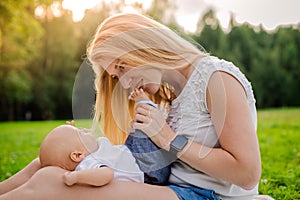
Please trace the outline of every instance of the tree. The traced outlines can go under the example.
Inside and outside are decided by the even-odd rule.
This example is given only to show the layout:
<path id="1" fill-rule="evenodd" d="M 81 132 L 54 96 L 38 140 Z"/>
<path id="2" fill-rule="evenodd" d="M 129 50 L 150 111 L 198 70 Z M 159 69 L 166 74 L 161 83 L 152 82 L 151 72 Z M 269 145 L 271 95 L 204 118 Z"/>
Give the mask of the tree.
<path id="1" fill-rule="evenodd" d="M 42 116 L 43 119 L 68 117 L 71 118 L 72 114 L 71 104 L 72 100 L 72 89 L 77 69 L 79 68 L 80 64 L 76 56 L 78 51 L 78 35 L 76 35 L 77 31 L 70 15 L 68 14 L 63 14 L 62 16 L 43 21 L 42 24 L 45 29 L 45 34 L 42 40 L 43 47 L 40 53 L 39 59 L 35 60 L 28 68 L 31 74 L 34 74 L 34 85 L 33 92 L 34 98 L 32 104 L 36 105 L 31 109 L 36 110 L 35 116 Z"/>
<path id="2" fill-rule="evenodd" d="M 18 0 L 12 1 L 6 0 L 2 0 L 0 4 L 0 66 L 1 80 L 0 87 L 4 90 L 0 92 L 1 97 L 0 106 L 3 108 L 0 114 L 0 118 L 14 119 L 15 114 L 15 110 L 21 110 L 16 108 L 16 106 L 21 107 L 29 101 L 31 94 L 31 82 L 30 77 L 24 69 L 27 64 L 37 57 L 39 50 L 39 41 L 43 33 L 42 28 L 39 23 L 34 17 L 35 0 Z"/>
<path id="3" fill-rule="evenodd" d="M 284 75 L 284 78 L 281 83 L 285 86 L 282 95 L 282 100 L 284 105 L 300 105 L 300 69 L 299 62 L 300 64 L 299 52 L 300 48 L 299 43 L 300 42 L 299 31 L 291 27 L 287 28 L 281 29 L 274 35 L 274 44 L 273 48 L 276 53 L 276 57 L 278 64 L 282 70 Z"/>
<path id="4" fill-rule="evenodd" d="M 231 19 L 231 29 L 228 33 L 224 33 L 213 11 L 211 10 L 199 19 L 198 26 L 199 33 L 193 35 L 194 39 L 199 43 L 204 46 L 207 51 L 214 55 L 231 61 L 245 73 L 252 83 L 256 98 L 258 107 L 271 107 L 295 105 L 300 105 L 300 69 L 299 65 L 300 61 L 299 55 L 300 47 L 300 40 L 299 27 L 279 27 L 277 31 L 272 33 L 264 31 L 261 26 L 255 27 L 246 24 L 237 24 L 234 19 Z"/>
<path id="5" fill-rule="evenodd" d="M 6 106 L 3 106 L 3 111 L 7 113 L 8 119 L 8 120 L 12 120 L 15 119 L 15 111 L 20 114 L 21 105 L 24 104 L 28 103 L 31 99 L 32 97 L 31 92 L 31 88 L 32 84 L 30 75 L 24 70 L 22 69 L 20 70 L 10 70 L 6 72 L 5 77 L 2 83 L 3 85 L 4 96 L 6 97 L 5 101 L 2 103 Z"/>
<path id="6" fill-rule="evenodd" d="M 209 10 L 198 20 L 197 29 L 197 33 L 192 36 L 196 42 L 203 46 L 208 53 L 224 58 L 229 54 L 224 50 L 227 49 L 227 43 L 226 36 L 221 27 L 219 21 L 215 15 L 213 10 Z"/>
<path id="7" fill-rule="evenodd" d="M 150 8 L 143 13 L 149 16 L 155 20 L 160 22 L 168 26 L 172 26 L 172 29 L 177 29 L 178 27 L 178 25 L 175 20 L 174 16 L 174 12 L 176 9 L 176 7 L 173 1 L 165 0 L 153 0 Z"/>
<path id="8" fill-rule="evenodd" d="M 75 25 L 78 33 L 78 41 L 77 39 L 78 47 L 78 51 L 76 55 L 76 57 L 80 63 L 83 62 L 84 57 L 85 59 L 87 45 L 91 42 L 92 38 L 95 33 L 97 28 L 103 20 L 110 16 L 109 15 L 110 10 L 109 10 L 107 5 L 103 1 L 100 8 L 95 9 L 87 10 L 83 19 Z"/>
<path id="9" fill-rule="evenodd" d="M 15 1 L 3 0 L 0 5 L 0 9 L 3 13 L 1 11 L 0 20 L 0 68 L 17 68 L 24 67 L 30 60 L 36 56 L 39 49 L 39 45 L 37 45 L 41 37 L 43 32 L 41 27 L 38 21 L 34 17 L 34 1 L 28 0 L 17 0 Z"/>

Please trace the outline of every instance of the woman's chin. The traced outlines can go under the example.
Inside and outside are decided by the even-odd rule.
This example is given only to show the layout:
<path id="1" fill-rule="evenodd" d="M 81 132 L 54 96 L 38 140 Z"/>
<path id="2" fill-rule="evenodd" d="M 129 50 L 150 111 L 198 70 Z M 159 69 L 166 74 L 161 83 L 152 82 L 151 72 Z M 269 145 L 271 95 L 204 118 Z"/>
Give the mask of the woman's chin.
<path id="1" fill-rule="evenodd" d="M 159 85 L 155 84 L 149 84 L 142 86 L 142 89 L 148 93 L 150 94 L 154 94 L 158 92 L 159 90 Z"/>

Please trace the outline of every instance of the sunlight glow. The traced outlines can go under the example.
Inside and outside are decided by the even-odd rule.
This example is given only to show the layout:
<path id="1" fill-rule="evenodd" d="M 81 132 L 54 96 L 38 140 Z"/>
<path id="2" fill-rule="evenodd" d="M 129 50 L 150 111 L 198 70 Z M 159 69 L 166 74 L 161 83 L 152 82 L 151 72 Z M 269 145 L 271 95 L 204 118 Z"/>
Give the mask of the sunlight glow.
<path id="1" fill-rule="evenodd" d="M 63 0 L 62 5 L 63 8 L 69 10 L 73 11 L 72 12 L 73 17 L 73 21 L 77 22 L 81 20 L 84 16 L 87 9 L 90 9 L 97 5 L 97 4 L 101 2 L 101 0 Z"/>
<path id="2" fill-rule="evenodd" d="M 280 25 L 297 25 L 300 21 L 300 11 L 299 13 L 300 1 L 298 0 L 276 0 L 278 1 L 270 0 L 263 0 L 265 1 L 257 0 L 246 0 L 242 1 L 230 0 L 204 0 L 206 4 L 216 8 L 217 12 L 227 12 L 230 17 L 230 12 L 234 15 L 236 22 L 241 24 L 246 22 L 254 26 L 258 26 L 262 25 L 266 30 L 273 30 Z M 221 22 L 226 20 L 219 18 Z"/>
<path id="3" fill-rule="evenodd" d="M 39 6 L 37 8 L 36 6 L 34 13 L 36 14 L 34 15 L 40 18 L 44 18 L 46 14 L 45 10 L 43 6 Z"/>
<path id="4" fill-rule="evenodd" d="M 60 17 L 62 14 L 61 4 L 60 3 L 56 1 L 55 3 L 55 1 L 48 7 L 44 5 L 41 5 L 35 8 L 34 12 L 35 16 L 39 18 L 43 18 L 47 17 L 48 19 L 51 18 L 56 17 Z"/>
<path id="5" fill-rule="evenodd" d="M 223 10 L 219 10 L 216 14 L 217 17 L 220 22 L 221 26 L 226 30 L 230 28 L 229 26 L 230 24 L 230 12 L 228 11 Z"/>
<path id="6" fill-rule="evenodd" d="M 152 1 L 153 0 L 125 0 L 125 5 L 134 5 L 136 3 L 141 4 L 143 9 L 145 9 L 145 10 L 151 7 Z"/>
<path id="7" fill-rule="evenodd" d="M 196 31 L 197 27 L 197 23 L 199 18 L 199 14 L 197 13 L 195 14 L 178 15 L 176 16 L 177 22 L 178 24 L 183 27 L 186 32 L 191 32 L 191 33 Z"/>
<path id="8" fill-rule="evenodd" d="M 130 5 L 127 5 L 122 8 L 122 12 L 127 13 L 139 13 L 139 12 L 135 7 Z"/>
<path id="9" fill-rule="evenodd" d="M 57 17 L 61 16 L 62 12 L 61 14 L 61 8 L 60 10 L 61 6 L 59 5 L 62 5 L 58 2 L 54 2 L 51 6 L 51 11 L 52 9 L 53 16 Z"/>
<path id="10" fill-rule="evenodd" d="M 90 9 L 94 7 L 98 4 L 104 1 L 107 5 L 114 3 L 120 3 L 123 1 L 121 0 L 63 0 L 62 5 L 63 8 L 72 11 L 73 19 L 74 23 L 75 22 L 81 21 L 84 16 L 87 9 Z M 137 3 L 141 4 L 143 9 L 147 9 L 151 6 L 152 2 L 152 0 L 124 0 L 124 6 L 122 9 L 123 13 L 124 12 L 136 13 L 139 12 L 135 6 L 133 5 Z"/>

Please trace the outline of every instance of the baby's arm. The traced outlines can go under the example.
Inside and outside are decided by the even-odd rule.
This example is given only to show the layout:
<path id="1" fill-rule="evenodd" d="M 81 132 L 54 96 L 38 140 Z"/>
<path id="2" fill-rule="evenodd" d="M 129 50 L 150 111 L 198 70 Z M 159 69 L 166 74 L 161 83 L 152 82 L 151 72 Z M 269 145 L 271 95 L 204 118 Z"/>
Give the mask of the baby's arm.
<path id="1" fill-rule="evenodd" d="M 71 186 L 75 184 L 85 184 L 93 186 L 101 186 L 107 184 L 113 180 L 114 178 L 114 173 L 112 169 L 104 166 L 104 167 L 90 169 L 86 170 L 78 171 L 66 172 L 63 176 L 63 180 L 66 185 Z"/>

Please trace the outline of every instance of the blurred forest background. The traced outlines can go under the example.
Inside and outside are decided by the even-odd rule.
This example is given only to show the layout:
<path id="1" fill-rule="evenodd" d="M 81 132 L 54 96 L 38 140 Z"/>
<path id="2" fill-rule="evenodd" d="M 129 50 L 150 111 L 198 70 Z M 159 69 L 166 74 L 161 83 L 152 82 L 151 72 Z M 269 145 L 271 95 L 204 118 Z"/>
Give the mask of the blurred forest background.
<path id="1" fill-rule="evenodd" d="M 95 9 L 87 10 L 84 18 L 79 22 L 73 23 L 71 12 L 62 8 L 62 0 L 57 1 L 47 0 L 1 0 L 0 5 L 0 121 L 13 120 L 25 120 L 68 119 L 72 118 L 72 90 L 77 71 L 84 60 L 87 45 L 92 38 L 97 26 L 107 17 L 114 13 L 121 11 L 125 3 L 111 3 L 107 6 L 104 2 Z M 231 61 L 243 71 L 252 83 L 256 98 L 258 108 L 275 107 L 300 106 L 300 25 L 279 27 L 273 31 L 265 31 L 262 26 L 252 26 L 248 24 L 238 24 L 232 15 L 230 26 L 230 30 L 223 30 L 213 10 L 209 10 L 199 19 L 198 30 L 193 33 L 184 33 L 183 28 L 178 25 L 172 13 L 176 7 L 169 0 L 153 0 L 151 7 L 145 11 L 137 2 L 135 7 L 143 13 L 167 25 L 172 29 L 193 39 L 200 44 L 211 54 Z M 38 8 L 43 12 L 38 12 Z"/>

